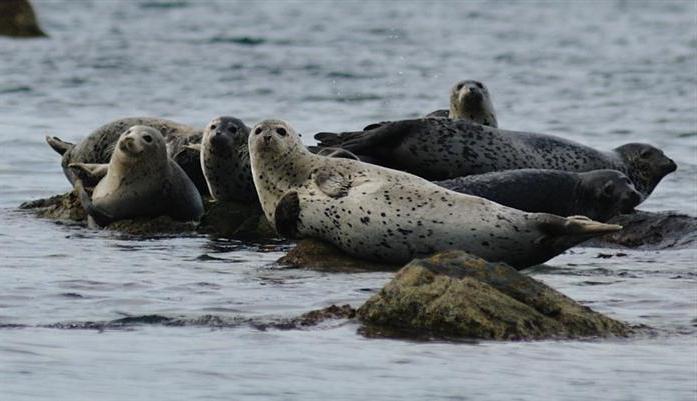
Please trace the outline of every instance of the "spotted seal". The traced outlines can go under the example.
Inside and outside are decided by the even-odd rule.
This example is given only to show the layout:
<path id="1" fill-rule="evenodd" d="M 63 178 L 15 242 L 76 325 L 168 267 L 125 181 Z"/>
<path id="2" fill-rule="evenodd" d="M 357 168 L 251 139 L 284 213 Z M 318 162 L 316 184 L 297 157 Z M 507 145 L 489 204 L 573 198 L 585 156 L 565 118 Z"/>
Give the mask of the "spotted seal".
<path id="1" fill-rule="evenodd" d="M 250 130 L 242 121 L 236 118 L 223 116 L 211 120 L 204 131 L 200 147 L 200 163 L 211 195 L 215 200 L 228 201 L 258 201 L 251 174 L 251 169 L 249 164 L 248 139 Z"/>
<path id="2" fill-rule="evenodd" d="M 506 206 L 528 212 L 547 213 L 563 216 L 583 215 L 597 221 L 604 222 L 620 214 L 629 213 L 640 203 L 641 196 L 627 177 L 621 172 L 614 170 L 600 170 L 578 173 L 555 170 L 521 169 L 475 175 L 434 182 L 435 184 L 456 192 L 482 197 Z"/>
<path id="3" fill-rule="evenodd" d="M 619 170 L 628 176 L 645 200 L 664 176 L 676 170 L 677 165 L 660 150 L 648 144 L 634 143 L 626 144 L 609 151 L 600 151 L 576 142 L 550 135 L 504 130 L 472 123 L 468 121 L 436 118 L 425 118 L 391 122 L 366 131 L 340 133 L 319 133 L 315 135 L 320 147 L 340 147 L 354 153 L 362 160 L 369 159 L 371 163 L 409 172 L 431 180 L 442 180 L 476 174 L 525 168 L 546 169 L 580 172 L 603 169 Z"/>
<path id="4" fill-rule="evenodd" d="M 159 130 L 166 140 L 168 154 L 179 164 L 196 185 L 202 195 L 206 195 L 208 191 L 199 160 L 199 154 L 187 145 L 200 142 L 203 134 L 201 130 L 187 125 L 164 119 L 148 117 L 129 117 L 112 121 L 98 128 L 77 144 L 63 141 L 59 138 L 47 136 L 46 140 L 51 147 L 62 156 L 61 164 L 65 175 L 72 184 L 75 180 L 73 173 L 68 167 L 71 163 L 101 164 L 108 163 L 115 145 L 122 133 L 130 127 L 138 125 L 149 126 Z M 94 186 L 96 182 L 82 181 L 87 186 Z"/>
<path id="5" fill-rule="evenodd" d="M 519 268 L 541 263 L 582 241 L 598 235 L 619 230 L 621 226 L 604 224 L 581 217 L 566 218 L 549 214 L 531 214 L 497 204 L 485 199 L 453 192 L 413 175 L 354 160 L 318 156 L 307 150 L 291 126 L 280 120 L 267 120 L 255 125 L 249 138 L 250 160 L 254 180 L 264 213 L 280 234 L 287 237 L 313 237 L 325 240 L 354 256 L 390 263 L 405 263 L 415 257 L 447 249 L 462 249 L 492 261 L 502 261 Z"/>
<path id="6" fill-rule="evenodd" d="M 198 220 L 203 213 L 202 200 L 195 186 L 179 165 L 168 157 L 164 138 L 157 129 L 145 126 L 134 126 L 125 131 L 119 138 L 113 151 L 108 165 L 102 164 L 70 163 L 69 168 L 75 172 L 75 189 L 84 208 L 93 222 L 100 226 L 105 226 L 115 221 L 138 217 L 154 217 L 166 215 L 174 219 L 183 221 Z M 81 177 L 90 176 L 99 180 L 90 197 L 85 189 Z"/>
<path id="7" fill-rule="evenodd" d="M 487 87 L 479 81 L 469 80 L 464 80 L 457 83 L 451 88 L 450 95 L 450 106 L 449 110 L 436 110 L 425 117 L 444 117 L 454 119 L 465 119 L 480 124 L 493 127 L 498 127 L 495 110 Z"/>

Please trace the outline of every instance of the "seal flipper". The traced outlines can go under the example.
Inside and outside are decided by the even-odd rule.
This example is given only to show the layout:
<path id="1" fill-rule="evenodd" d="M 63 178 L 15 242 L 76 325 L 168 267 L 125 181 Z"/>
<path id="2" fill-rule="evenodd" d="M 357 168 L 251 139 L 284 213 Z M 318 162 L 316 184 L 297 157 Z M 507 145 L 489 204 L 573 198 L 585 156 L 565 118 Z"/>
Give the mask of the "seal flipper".
<path id="1" fill-rule="evenodd" d="M 314 178 L 314 182 L 320 191 L 333 198 L 340 198 L 346 196 L 352 185 L 352 183 L 350 179 L 338 173 L 324 169 L 319 169 L 315 171 Z"/>
<path id="2" fill-rule="evenodd" d="M 109 164 L 83 163 L 70 163 L 68 166 L 73 174 L 74 174 L 77 180 L 80 180 L 83 186 L 94 187 L 107 173 Z"/>
<path id="3" fill-rule="evenodd" d="M 298 193 L 294 191 L 286 193 L 279 201 L 275 209 L 274 216 L 274 225 L 278 234 L 284 237 L 292 239 L 298 237 L 298 230 L 297 226 L 299 219 L 300 210 Z"/>
<path id="4" fill-rule="evenodd" d="M 93 203 L 90 196 L 85 189 L 81 180 L 77 179 L 74 185 L 74 189 L 77 194 L 81 204 L 87 213 L 99 227 L 103 227 L 114 221 L 114 218 Z"/>
<path id="5" fill-rule="evenodd" d="M 75 146 L 73 143 L 63 141 L 57 137 L 45 136 L 46 141 L 52 149 L 61 155 L 63 155 L 69 150 Z"/>
<path id="6" fill-rule="evenodd" d="M 577 243 L 579 243 L 588 238 L 618 231 L 623 227 L 619 225 L 602 223 L 592 220 L 585 216 L 578 216 L 562 217 L 550 214 L 540 213 L 541 220 L 538 224 L 539 229 L 545 234 L 537 240 L 538 243 L 563 241 Z"/>

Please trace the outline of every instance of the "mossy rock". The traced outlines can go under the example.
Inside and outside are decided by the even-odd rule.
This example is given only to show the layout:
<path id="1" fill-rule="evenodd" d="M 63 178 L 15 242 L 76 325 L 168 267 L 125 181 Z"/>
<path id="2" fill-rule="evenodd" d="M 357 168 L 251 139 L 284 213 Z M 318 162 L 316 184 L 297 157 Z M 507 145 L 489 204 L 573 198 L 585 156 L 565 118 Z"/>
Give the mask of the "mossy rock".
<path id="1" fill-rule="evenodd" d="M 32 210 L 38 217 L 45 218 L 56 220 L 68 220 L 76 222 L 86 222 L 87 216 L 77 196 L 74 192 L 69 192 L 64 194 L 22 203 L 19 208 L 23 210 Z"/>
<path id="2" fill-rule="evenodd" d="M 210 201 L 204 202 L 205 212 L 200 222 L 198 229 L 199 232 L 223 237 L 239 237 L 272 238 L 277 237 L 276 233 L 268 222 L 263 212 L 258 204 L 247 204 L 239 202 L 232 202 Z"/>
<path id="3" fill-rule="evenodd" d="M 524 340 L 560 338 L 578 338 L 620 336 L 627 336 L 633 330 L 628 325 L 595 312 L 545 285 L 504 264 L 487 262 L 482 259 L 460 251 L 448 251 L 423 259 L 416 259 L 400 270 L 391 282 L 359 308 L 357 316 L 366 325 L 362 331 L 369 335 L 431 337 L 455 339 Z"/>
<path id="4" fill-rule="evenodd" d="M 303 239 L 298 242 L 294 248 L 290 250 L 287 254 L 279 259 L 277 263 L 291 267 L 332 272 L 355 272 L 378 271 L 397 271 L 402 266 L 378 263 L 355 258 L 346 254 L 334 246 L 324 241 L 313 239 Z"/>
<path id="5" fill-rule="evenodd" d="M 0 35 L 15 37 L 42 37 L 46 36 L 39 26 L 32 6 L 28 0 L 0 0 Z"/>
<path id="6" fill-rule="evenodd" d="M 584 244 L 589 246 L 610 247 L 621 247 L 645 249 L 691 248 L 697 241 L 697 218 L 677 212 L 652 212 L 638 211 L 632 214 L 619 215 L 611 219 L 608 223 L 620 224 L 624 228 L 620 231 L 589 240 Z"/>

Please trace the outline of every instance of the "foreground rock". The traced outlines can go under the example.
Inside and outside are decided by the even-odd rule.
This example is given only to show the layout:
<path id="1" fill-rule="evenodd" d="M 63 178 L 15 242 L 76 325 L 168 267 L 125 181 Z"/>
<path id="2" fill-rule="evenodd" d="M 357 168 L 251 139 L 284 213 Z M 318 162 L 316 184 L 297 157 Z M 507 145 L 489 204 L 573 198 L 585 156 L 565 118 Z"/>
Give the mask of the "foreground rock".
<path id="1" fill-rule="evenodd" d="M 15 37 L 42 37 L 46 35 L 38 25 L 34 11 L 28 0 L 0 0 L 0 35 Z"/>
<path id="2" fill-rule="evenodd" d="M 676 212 L 650 212 L 638 211 L 633 214 L 616 216 L 607 223 L 623 225 L 623 230 L 587 241 L 584 245 L 604 247 L 622 247 L 646 249 L 656 249 L 685 248 L 693 245 L 697 240 L 697 218 Z"/>
<path id="3" fill-rule="evenodd" d="M 540 282 L 520 273 L 508 265 L 490 263 L 461 251 L 451 251 L 437 254 L 427 259 L 416 259 L 400 270 L 392 281 L 360 307 L 357 316 L 365 325 L 363 332 L 370 336 L 422 336 L 455 339 L 469 338 L 499 340 L 529 340 L 536 339 L 623 336 L 630 334 L 631 328 L 626 324 L 602 315 L 578 303 Z"/>

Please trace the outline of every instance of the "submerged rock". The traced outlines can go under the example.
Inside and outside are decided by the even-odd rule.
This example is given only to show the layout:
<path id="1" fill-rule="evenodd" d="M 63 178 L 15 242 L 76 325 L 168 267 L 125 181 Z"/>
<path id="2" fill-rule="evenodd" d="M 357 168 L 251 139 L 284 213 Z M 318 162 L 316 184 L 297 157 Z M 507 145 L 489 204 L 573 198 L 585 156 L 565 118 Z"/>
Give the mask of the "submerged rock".
<path id="1" fill-rule="evenodd" d="M 505 264 L 488 262 L 461 251 L 448 251 L 423 259 L 416 259 L 400 270 L 391 282 L 359 308 L 357 316 L 366 325 L 362 332 L 372 336 L 431 336 L 441 338 L 466 338 L 500 340 L 625 336 L 633 330 L 626 324 L 599 314 Z"/>
<path id="2" fill-rule="evenodd" d="M 0 3 L 0 35 L 15 37 L 42 37 L 47 36 L 41 29 L 38 24 L 36 18 L 33 8 L 28 0 L 2 0 Z"/>
<path id="3" fill-rule="evenodd" d="M 383 264 L 375 262 L 362 260 L 346 254 L 334 246 L 324 241 L 312 239 L 303 239 L 292 249 L 284 256 L 277 260 L 279 264 L 286 265 L 291 267 L 304 268 L 315 270 L 335 272 L 354 272 L 377 271 L 392 271 L 396 270 L 401 266 L 395 265 Z"/>
<path id="4" fill-rule="evenodd" d="M 637 211 L 636 213 L 617 216 L 611 219 L 608 223 L 623 225 L 623 230 L 587 241 L 584 245 L 604 247 L 623 247 L 643 249 L 657 249 L 682 248 L 693 246 L 697 239 L 697 218 L 676 212 L 653 212 Z"/>

